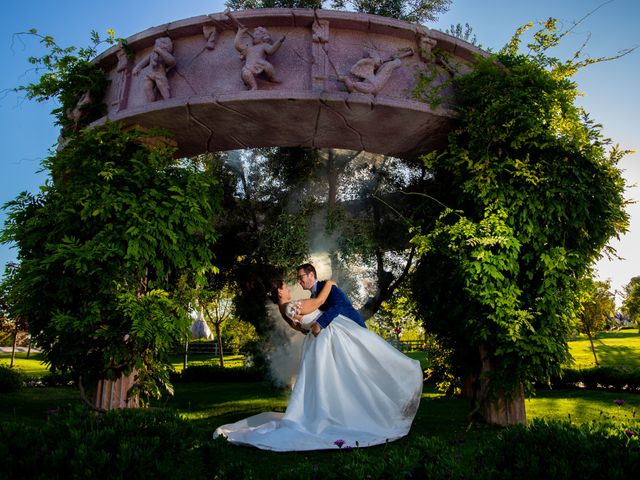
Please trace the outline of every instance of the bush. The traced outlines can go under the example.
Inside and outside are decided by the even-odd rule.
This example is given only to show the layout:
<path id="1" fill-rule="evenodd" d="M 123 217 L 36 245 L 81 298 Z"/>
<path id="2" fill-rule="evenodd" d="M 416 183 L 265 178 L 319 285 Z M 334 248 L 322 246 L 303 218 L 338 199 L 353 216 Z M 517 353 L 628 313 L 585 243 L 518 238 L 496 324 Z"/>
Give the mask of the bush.
<path id="1" fill-rule="evenodd" d="M 640 444 L 636 435 L 630 438 L 624 433 L 624 429 L 609 423 L 593 423 L 576 426 L 568 422 L 534 420 L 528 427 L 518 426 L 504 430 L 490 447 L 486 449 L 478 460 L 479 471 L 483 473 L 477 478 L 530 479 L 548 478 L 559 479 L 586 478 L 619 479 L 628 478 L 630 473 L 640 468 Z M 636 424 L 634 432 L 639 431 Z"/>
<path id="2" fill-rule="evenodd" d="M 38 428 L 9 422 L 0 426 L 0 456 L 3 460 L 0 473 L 0 478 L 31 479 L 82 478 L 102 479 L 145 478 L 161 479 L 206 478 L 203 461 L 198 457 L 197 438 L 189 422 L 179 418 L 178 414 L 170 411 L 130 410 L 113 411 L 101 416 L 76 410 L 53 416 Z"/>
<path id="3" fill-rule="evenodd" d="M 562 377 L 555 377 L 551 379 L 551 385 L 555 388 L 573 388 L 582 387 L 594 390 L 599 389 L 617 391 L 640 391 L 640 371 L 608 367 L 595 367 L 587 369 L 563 369 Z"/>
<path id="4" fill-rule="evenodd" d="M 237 367 L 233 368 L 223 367 L 216 365 L 194 365 L 186 368 L 179 373 L 173 373 L 171 377 L 171 381 L 176 383 L 181 382 L 252 382 L 264 380 L 264 374 L 256 368 L 250 367 Z"/>
<path id="5" fill-rule="evenodd" d="M 23 383 L 22 376 L 18 371 L 13 368 L 8 367 L 0 364 L 0 393 L 8 393 L 16 391 L 21 388 Z"/>
<path id="6" fill-rule="evenodd" d="M 577 426 L 567 422 L 534 421 L 528 427 L 520 426 L 505 429 L 492 441 L 474 446 L 466 444 L 464 457 L 459 453 L 457 443 L 434 437 L 415 436 L 380 447 L 343 449 L 318 456 L 295 455 L 296 460 L 274 474 L 272 470 L 262 468 L 257 458 L 270 458 L 268 453 L 247 454 L 246 450 L 229 444 L 221 437 L 212 441 L 209 432 L 205 438 L 175 412 L 163 410 L 120 410 L 99 417 L 77 409 L 51 417 L 39 427 L 10 422 L 0 425 L 0 479 L 115 478 L 194 480 L 215 478 L 219 480 L 252 479 L 385 479 L 427 478 L 432 479 L 552 479 L 591 478 L 614 479 L 631 478 L 640 468 L 640 421 L 633 419 L 629 425 L 621 426 L 608 423 L 595 423 Z"/>
<path id="7" fill-rule="evenodd" d="M 70 374 L 66 374 L 50 372 L 48 372 L 43 375 L 39 377 L 25 377 L 25 384 L 30 387 L 64 386 L 68 386 L 74 384 Z"/>

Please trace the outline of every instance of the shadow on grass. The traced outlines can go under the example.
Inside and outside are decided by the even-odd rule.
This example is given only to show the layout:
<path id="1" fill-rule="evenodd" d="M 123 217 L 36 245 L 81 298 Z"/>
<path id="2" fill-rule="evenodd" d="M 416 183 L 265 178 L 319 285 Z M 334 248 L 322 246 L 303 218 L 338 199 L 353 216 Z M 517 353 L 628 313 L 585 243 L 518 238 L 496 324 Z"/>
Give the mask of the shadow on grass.
<path id="1" fill-rule="evenodd" d="M 594 421 L 603 421 L 608 420 L 622 424 L 633 418 L 637 418 L 640 413 L 640 396 L 633 393 L 607 392 L 588 390 L 541 390 L 537 391 L 535 396 L 526 401 L 527 417 L 529 421 L 535 418 L 550 420 L 569 420 L 575 423 L 586 423 Z M 624 400 L 623 404 L 619 406 L 613 400 Z"/>

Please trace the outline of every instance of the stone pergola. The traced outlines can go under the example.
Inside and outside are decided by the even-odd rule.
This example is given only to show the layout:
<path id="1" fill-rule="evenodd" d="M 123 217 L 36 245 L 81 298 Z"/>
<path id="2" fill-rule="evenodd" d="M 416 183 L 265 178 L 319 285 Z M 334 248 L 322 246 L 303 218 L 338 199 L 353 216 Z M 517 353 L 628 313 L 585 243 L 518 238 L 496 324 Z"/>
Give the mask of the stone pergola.
<path id="1" fill-rule="evenodd" d="M 186 156 L 212 151 L 274 146 L 331 147 L 366 151 L 408 158 L 442 146 L 452 126 L 454 113 L 443 106 L 435 107 L 413 98 L 419 72 L 427 68 L 434 75 L 432 85 L 441 85 L 453 75 L 463 72 L 475 54 L 484 53 L 472 45 L 456 38 L 421 26 L 393 19 L 363 14 L 307 9 L 261 9 L 199 16 L 151 28 L 127 39 L 128 54 L 120 47 L 113 47 L 98 57 L 97 61 L 111 81 L 105 100 L 109 111 L 98 123 L 112 121 L 166 129 L 175 136 L 180 154 Z M 449 95 L 445 87 L 441 94 Z"/>

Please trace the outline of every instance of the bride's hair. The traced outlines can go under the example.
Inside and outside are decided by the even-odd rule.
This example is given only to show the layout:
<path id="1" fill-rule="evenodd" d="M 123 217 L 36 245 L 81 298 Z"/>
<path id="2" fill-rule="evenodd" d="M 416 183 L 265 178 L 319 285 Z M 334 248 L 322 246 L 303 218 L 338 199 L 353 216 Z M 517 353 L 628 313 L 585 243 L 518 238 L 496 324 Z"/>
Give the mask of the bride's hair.
<path id="1" fill-rule="evenodd" d="M 268 292 L 268 297 L 271 299 L 274 304 L 278 304 L 279 296 L 278 291 L 282 286 L 285 282 L 281 279 L 276 279 L 278 280 L 273 280 L 271 283 L 271 289 L 269 293 Z"/>

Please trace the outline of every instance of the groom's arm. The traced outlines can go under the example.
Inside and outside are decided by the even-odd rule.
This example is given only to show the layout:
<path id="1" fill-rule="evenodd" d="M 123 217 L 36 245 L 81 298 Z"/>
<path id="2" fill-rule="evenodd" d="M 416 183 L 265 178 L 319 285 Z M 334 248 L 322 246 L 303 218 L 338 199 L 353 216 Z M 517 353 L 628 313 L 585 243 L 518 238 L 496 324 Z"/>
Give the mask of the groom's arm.
<path id="1" fill-rule="evenodd" d="M 341 309 L 341 300 L 339 291 L 338 287 L 332 287 L 331 291 L 325 305 L 328 305 L 328 308 L 316 320 L 316 323 L 322 327 L 322 328 L 326 328 L 340 313 Z"/>

